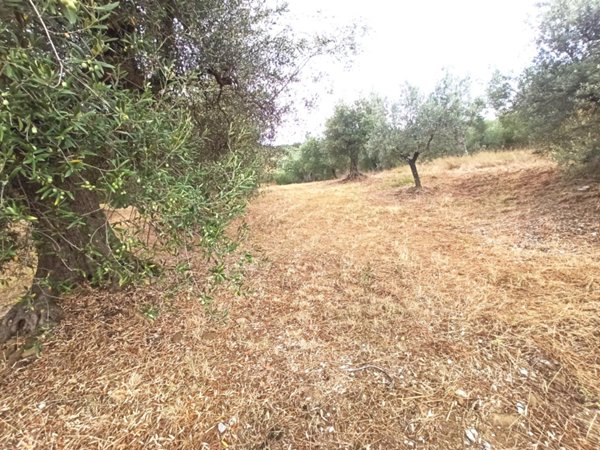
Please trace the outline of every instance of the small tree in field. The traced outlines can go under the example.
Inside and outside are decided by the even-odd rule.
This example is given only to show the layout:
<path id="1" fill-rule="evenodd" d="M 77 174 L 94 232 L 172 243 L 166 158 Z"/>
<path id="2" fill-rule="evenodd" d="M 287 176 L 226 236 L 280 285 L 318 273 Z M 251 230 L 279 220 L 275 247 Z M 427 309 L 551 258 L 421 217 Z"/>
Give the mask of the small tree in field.
<path id="1" fill-rule="evenodd" d="M 247 197 L 256 185 L 255 156 L 261 139 L 269 136 L 289 105 L 281 103 L 279 94 L 298 77 L 299 67 L 311 56 L 341 49 L 337 41 L 323 37 L 313 41 L 296 38 L 287 31 L 274 33 L 271 29 L 285 9 L 250 0 L 152 0 L 117 2 L 90 0 L 13 0 L 0 3 L 0 266 L 14 257 L 19 245 L 19 230 L 28 224 L 30 240 L 24 243 L 38 254 L 33 284 L 21 303 L 14 306 L 0 323 L 0 343 L 15 335 L 34 331 L 38 326 L 57 321 L 62 313 L 57 300 L 65 289 L 82 284 L 119 287 L 158 270 L 151 260 L 155 253 L 144 241 L 150 232 L 165 249 L 175 253 L 197 244 L 214 257 L 223 247 L 226 224 L 243 209 Z M 107 210 L 132 206 L 139 216 L 138 227 L 116 230 L 107 219 Z"/>
<path id="2" fill-rule="evenodd" d="M 326 123 L 325 140 L 326 145 L 333 158 L 346 158 L 349 162 L 349 172 L 345 180 L 353 180 L 361 178 L 362 174 L 359 171 L 359 161 L 366 147 L 372 127 L 372 121 L 368 111 L 368 107 L 364 101 L 358 101 L 351 105 L 340 105 L 336 107 L 334 114 Z"/>
<path id="3" fill-rule="evenodd" d="M 466 142 L 468 129 L 482 107 L 481 101 L 470 101 L 468 80 L 458 79 L 448 74 L 440 80 L 432 92 L 428 95 L 424 95 L 415 87 L 407 85 L 399 102 L 392 106 L 392 118 L 390 126 L 390 137 L 392 150 L 396 158 L 406 161 L 410 166 L 416 188 L 421 189 L 421 181 L 416 165 L 418 158 L 422 155 L 429 158 L 446 154 L 467 152 Z"/>

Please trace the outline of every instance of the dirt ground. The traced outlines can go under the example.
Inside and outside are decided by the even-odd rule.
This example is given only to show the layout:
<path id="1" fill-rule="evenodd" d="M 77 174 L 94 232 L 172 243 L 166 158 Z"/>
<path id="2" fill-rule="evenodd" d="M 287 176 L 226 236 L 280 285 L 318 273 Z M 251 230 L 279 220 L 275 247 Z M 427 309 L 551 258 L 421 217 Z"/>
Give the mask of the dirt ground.
<path id="1" fill-rule="evenodd" d="M 255 257 L 245 270 L 245 288 L 240 296 L 224 289 L 217 297 L 210 314 L 189 291 L 168 296 L 159 284 L 121 292 L 77 292 L 64 299 L 68 318 L 39 343 L 28 359 L 3 372 L 0 382 L 0 448 L 72 449 L 77 448 L 302 449 L 600 449 L 600 184 L 561 176 L 554 165 L 525 151 L 440 160 L 421 167 L 425 190 L 414 192 L 406 168 L 375 174 L 358 183 L 325 182 L 264 188 L 245 216 L 251 232 L 245 246 Z"/>

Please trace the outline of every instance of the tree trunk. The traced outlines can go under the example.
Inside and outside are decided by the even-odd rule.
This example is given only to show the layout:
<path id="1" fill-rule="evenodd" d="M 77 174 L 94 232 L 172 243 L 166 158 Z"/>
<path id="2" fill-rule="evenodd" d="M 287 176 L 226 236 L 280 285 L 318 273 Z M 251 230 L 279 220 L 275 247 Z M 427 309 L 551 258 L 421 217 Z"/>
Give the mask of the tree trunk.
<path id="1" fill-rule="evenodd" d="M 364 176 L 360 172 L 358 168 L 358 158 L 352 157 L 350 159 L 350 169 L 348 174 L 344 180 L 342 181 L 351 181 L 360 179 Z"/>
<path id="2" fill-rule="evenodd" d="M 33 228 L 33 238 L 38 257 L 37 267 L 31 288 L 21 301 L 13 306 L 0 322 L 0 344 L 15 336 L 33 334 L 38 328 L 49 326 L 58 322 L 62 317 L 62 310 L 57 301 L 65 287 L 78 285 L 82 282 L 110 278 L 112 274 L 111 267 L 116 268 L 115 264 L 120 264 L 112 250 L 121 244 L 111 229 L 104 212 L 100 207 L 99 198 L 95 192 L 82 189 L 71 182 L 69 187 L 75 199 L 69 203 L 69 208 L 82 222 L 74 225 L 58 215 L 49 203 L 38 199 L 35 186 L 20 184 L 21 192 L 27 196 L 30 214 L 37 218 Z"/>
<path id="3" fill-rule="evenodd" d="M 333 167 L 332 166 L 331 171 L 332 175 L 334 179 L 338 179 L 336 169 Z"/>
<path id="4" fill-rule="evenodd" d="M 422 187 L 416 164 L 416 162 L 420 154 L 419 152 L 414 152 L 413 156 L 407 158 L 407 161 L 410 167 L 414 180 L 416 189 L 421 189 Z"/>

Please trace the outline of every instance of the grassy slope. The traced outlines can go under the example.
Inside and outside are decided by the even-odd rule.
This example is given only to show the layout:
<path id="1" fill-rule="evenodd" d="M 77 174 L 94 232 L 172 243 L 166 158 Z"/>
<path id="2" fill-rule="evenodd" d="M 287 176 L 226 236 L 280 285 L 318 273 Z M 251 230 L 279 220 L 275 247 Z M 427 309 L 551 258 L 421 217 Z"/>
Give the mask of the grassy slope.
<path id="1" fill-rule="evenodd" d="M 227 320 L 205 314 L 194 299 L 167 302 L 158 286 L 124 294 L 98 293 L 66 299 L 69 318 L 48 341 L 40 359 L 6 374 L 0 382 L 0 447 L 71 448 L 237 448 L 244 449 L 325 448 L 370 449 L 421 448 L 441 449 L 480 448 L 512 449 L 543 448 L 590 449 L 600 447 L 600 194 L 599 185 L 562 181 L 552 164 L 521 151 L 441 160 L 422 168 L 425 190 L 417 195 L 406 185 L 408 170 L 379 173 L 360 183 L 327 182 L 267 188 L 252 204 L 247 218 L 252 233 L 248 244 L 257 259 L 246 272 L 247 294 L 241 298 L 223 291 L 216 305 L 230 312 Z M 136 312 L 146 304 L 158 305 L 161 315 L 152 323 Z M 224 434 L 218 433 L 218 422 L 228 423 Z"/>

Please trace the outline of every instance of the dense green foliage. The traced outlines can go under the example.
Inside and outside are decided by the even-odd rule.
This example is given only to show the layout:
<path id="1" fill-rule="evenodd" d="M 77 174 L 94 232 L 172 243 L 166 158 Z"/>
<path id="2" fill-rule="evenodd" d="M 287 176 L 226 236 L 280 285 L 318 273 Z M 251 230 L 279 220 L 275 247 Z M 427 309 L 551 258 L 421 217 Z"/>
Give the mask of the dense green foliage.
<path id="1" fill-rule="evenodd" d="M 265 6 L 264 2 L 251 0 L 146 0 L 110 3 L 102 0 L 7 0 L 0 5 L 0 264 L 12 259 L 19 247 L 33 246 L 39 255 L 32 298 L 86 279 L 95 283 L 124 284 L 149 268 L 143 261 L 155 255 L 157 249 L 187 254 L 188 247 L 199 245 L 211 257 L 233 248 L 224 230 L 232 218 L 239 214 L 257 184 L 260 141 L 269 137 L 290 105 L 282 101 L 281 93 L 298 78 L 299 70 L 312 56 L 349 49 L 351 41 L 323 36 L 297 39 L 288 28 L 278 24 L 286 8 Z M 106 218 L 109 210 L 128 207 L 135 213 L 135 225 L 115 229 Z M 22 233 L 26 222 L 33 233 Z"/>
<path id="2" fill-rule="evenodd" d="M 600 50 L 600 0 L 554 0 L 543 5 L 537 40 L 538 53 L 531 67 L 527 68 L 518 80 L 517 87 L 511 87 L 510 80 L 497 77 L 492 86 L 491 92 L 503 123 L 521 123 L 522 127 L 516 126 L 516 135 L 527 135 L 531 143 L 555 156 L 558 160 L 569 165 L 582 165 L 597 166 L 600 160 Z"/>
<path id="3" fill-rule="evenodd" d="M 278 167 L 273 174 L 273 181 L 279 184 L 284 184 L 332 179 L 345 172 L 356 173 L 360 170 L 377 170 L 383 168 L 381 148 L 376 145 L 374 138 L 376 132 L 386 125 L 386 105 L 384 100 L 377 97 L 371 97 L 367 99 L 362 99 L 350 105 L 341 104 L 337 106 L 333 115 L 327 122 L 325 138 L 308 137 L 304 143 L 290 146 L 280 155 Z"/>
<path id="4" fill-rule="evenodd" d="M 326 151 L 323 140 L 312 137 L 308 137 L 304 143 L 285 147 L 276 167 L 271 174 L 271 179 L 278 184 L 286 184 L 313 181 L 320 181 L 335 178 L 338 164 Z"/>
<path id="5" fill-rule="evenodd" d="M 361 100 L 349 105 L 341 104 L 336 107 L 333 116 L 329 118 L 326 124 L 325 137 L 325 148 L 333 160 L 345 159 L 349 165 L 349 177 L 357 176 L 358 172 L 359 161 L 364 158 L 368 141 L 374 127 L 372 103 L 366 100 Z"/>
<path id="6" fill-rule="evenodd" d="M 487 94 L 488 104 L 496 113 L 498 117 L 491 125 L 487 139 L 496 143 L 495 148 L 507 148 L 528 146 L 529 142 L 529 132 L 527 128 L 526 118 L 522 116 L 521 112 L 516 110 L 512 107 L 517 94 L 514 80 L 498 71 L 495 71 L 488 85 Z"/>

